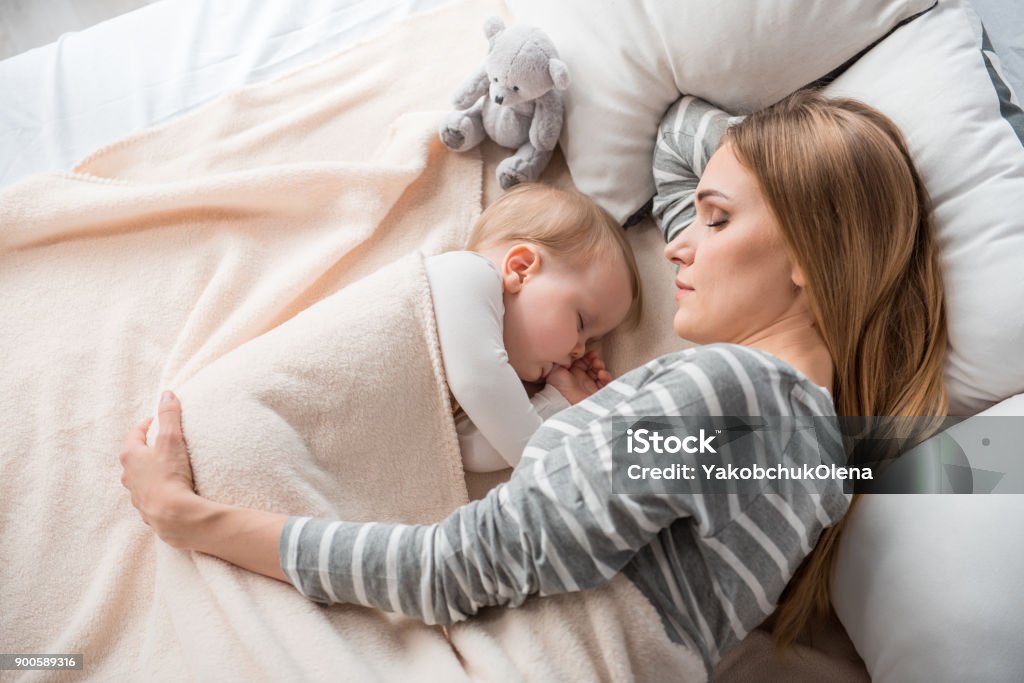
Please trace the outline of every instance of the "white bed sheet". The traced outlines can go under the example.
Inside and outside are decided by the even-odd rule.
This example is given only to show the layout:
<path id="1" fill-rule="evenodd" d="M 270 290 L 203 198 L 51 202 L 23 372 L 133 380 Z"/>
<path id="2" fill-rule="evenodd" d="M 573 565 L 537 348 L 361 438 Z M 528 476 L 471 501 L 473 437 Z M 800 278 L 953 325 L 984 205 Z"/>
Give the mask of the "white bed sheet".
<path id="1" fill-rule="evenodd" d="M 253 2 L 249 0 L 163 0 L 76 33 L 65 34 L 52 44 L 0 61 L 0 187 L 36 172 L 68 169 L 89 153 L 126 135 L 171 118 L 225 92 L 320 59 L 341 48 L 378 33 L 406 16 L 442 4 L 446 0 L 300 0 L 293 2 Z"/>
<path id="2" fill-rule="evenodd" d="M 126 135 L 169 119 L 232 89 L 296 68 L 379 32 L 405 16 L 442 4 L 446 0 L 298 0 L 294 2 L 253 2 L 249 0 L 163 0 L 76 33 L 65 34 L 55 42 L 0 62 L 0 187 L 36 172 L 68 169 L 91 152 Z M 1017 93 L 1024 92 L 1024 3 L 1019 0 L 970 0 L 986 26 L 1006 78 Z"/>

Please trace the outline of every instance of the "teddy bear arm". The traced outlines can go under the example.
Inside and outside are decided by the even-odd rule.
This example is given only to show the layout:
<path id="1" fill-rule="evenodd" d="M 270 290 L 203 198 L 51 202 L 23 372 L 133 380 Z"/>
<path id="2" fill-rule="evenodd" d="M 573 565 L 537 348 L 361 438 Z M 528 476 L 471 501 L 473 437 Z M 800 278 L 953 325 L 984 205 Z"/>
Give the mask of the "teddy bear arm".
<path id="1" fill-rule="evenodd" d="M 557 144 L 563 123 L 564 108 L 561 100 L 553 90 L 537 100 L 534 114 L 529 133 L 530 143 L 539 150 L 546 151 L 552 151 Z"/>
<path id="2" fill-rule="evenodd" d="M 482 66 L 463 82 L 453 96 L 453 103 L 456 108 L 461 109 L 468 109 L 474 105 L 479 99 L 487 93 L 489 84 L 488 76 L 486 70 Z"/>

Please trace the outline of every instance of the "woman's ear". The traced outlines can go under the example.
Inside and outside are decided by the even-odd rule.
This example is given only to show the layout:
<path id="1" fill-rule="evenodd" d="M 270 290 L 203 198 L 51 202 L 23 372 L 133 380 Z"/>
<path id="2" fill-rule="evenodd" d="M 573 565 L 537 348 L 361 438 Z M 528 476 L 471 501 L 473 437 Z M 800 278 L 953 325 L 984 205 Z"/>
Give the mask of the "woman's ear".
<path id="1" fill-rule="evenodd" d="M 794 285 L 794 289 L 803 288 L 806 286 L 806 278 L 801 268 L 797 265 L 793 265 L 791 275 L 791 279 Z"/>
<path id="2" fill-rule="evenodd" d="M 525 282 L 539 271 L 540 265 L 540 253 L 536 246 L 526 243 L 513 246 L 506 253 L 502 262 L 502 275 L 505 291 L 515 294 L 519 292 Z"/>

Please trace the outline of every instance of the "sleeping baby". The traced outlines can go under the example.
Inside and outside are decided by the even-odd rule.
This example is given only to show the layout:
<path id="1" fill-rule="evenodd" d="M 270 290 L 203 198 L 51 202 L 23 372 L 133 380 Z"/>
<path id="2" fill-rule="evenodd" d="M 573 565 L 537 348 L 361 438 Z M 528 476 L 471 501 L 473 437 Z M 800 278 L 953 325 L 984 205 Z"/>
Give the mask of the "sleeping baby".
<path id="1" fill-rule="evenodd" d="M 582 400 L 612 379 L 598 355 L 585 347 L 628 319 L 634 325 L 640 316 L 640 281 L 634 256 L 616 220 L 583 194 L 537 183 L 523 183 L 508 191 L 480 215 L 465 251 L 447 252 L 424 260 L 432 291 L 442 357 L 449 387 L 457 406 L 456 423 L 465 471 L 488 472 L 516 466 L 530 437 L 547 417 Z M 522 382 L 546 384 L 530 398 Z"/>

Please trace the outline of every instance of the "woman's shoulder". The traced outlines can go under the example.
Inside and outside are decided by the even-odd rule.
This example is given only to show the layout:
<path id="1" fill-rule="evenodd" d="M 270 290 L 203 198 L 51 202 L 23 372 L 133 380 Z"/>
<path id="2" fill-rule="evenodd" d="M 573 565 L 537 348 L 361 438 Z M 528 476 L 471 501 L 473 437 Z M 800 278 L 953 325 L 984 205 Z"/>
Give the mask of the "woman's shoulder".
<path id="1" fill-rule="evenodd" d="M 680 391 L 698 392 L 706 403 L 718 403 L 723 413 L 746 414 L 764 414 L 769 404 L 775 404 L 773 411 L 788 413 L 834 414 L 832 398 L 824 388 L 814 383 L 797 368 L 768 352 L 749 346 L 721 342 L 696 346 L 659 357 L 642 366 L 644 381 L 656 379 L 674 386 Z"/>

